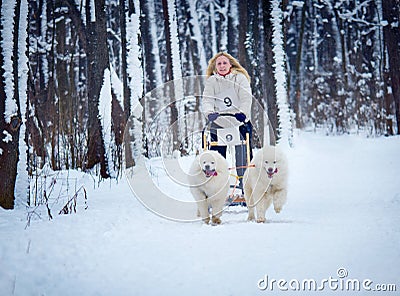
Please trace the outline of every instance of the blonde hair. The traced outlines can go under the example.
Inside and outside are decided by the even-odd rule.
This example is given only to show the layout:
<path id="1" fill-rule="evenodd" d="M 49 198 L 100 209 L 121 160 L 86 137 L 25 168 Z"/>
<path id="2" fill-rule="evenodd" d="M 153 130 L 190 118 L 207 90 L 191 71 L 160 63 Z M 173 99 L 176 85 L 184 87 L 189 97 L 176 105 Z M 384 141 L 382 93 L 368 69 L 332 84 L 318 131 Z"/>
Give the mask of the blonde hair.
<path id="1" fill-rule="evenodd" d="M 250 83 L 250 77 L 248 73 L 233 56 L 225 52 L 220 52 L 216 54 L 209 60 L 209 61 L 206 73 L 206 76 L 209 77 L 214 74 L 217 73 L 216 66 L 216 59 L 221 56 L 224 56 L 229 59 L 231 66 L 232 64 L 231 71 L 231 72 L 235 74 L 240 73 L 244 74 L 249 81 Z"/>

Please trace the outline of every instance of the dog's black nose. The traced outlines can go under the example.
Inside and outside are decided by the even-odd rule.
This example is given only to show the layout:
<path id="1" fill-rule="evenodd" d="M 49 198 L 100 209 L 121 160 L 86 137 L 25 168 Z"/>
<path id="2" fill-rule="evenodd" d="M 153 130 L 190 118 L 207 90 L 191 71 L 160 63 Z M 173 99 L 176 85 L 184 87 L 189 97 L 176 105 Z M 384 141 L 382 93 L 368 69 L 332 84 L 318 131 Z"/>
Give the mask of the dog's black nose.
<path id="1" fill-rule="evenodd" d="M 269 167 L 268 170 L 268 172 L 273 172 L 273 168 L 271 167 Z"/>
<path id="2" fill-rule="evenodd" d="M 205 165 L 205 170 L 210 170 L 210 165 Z"/>

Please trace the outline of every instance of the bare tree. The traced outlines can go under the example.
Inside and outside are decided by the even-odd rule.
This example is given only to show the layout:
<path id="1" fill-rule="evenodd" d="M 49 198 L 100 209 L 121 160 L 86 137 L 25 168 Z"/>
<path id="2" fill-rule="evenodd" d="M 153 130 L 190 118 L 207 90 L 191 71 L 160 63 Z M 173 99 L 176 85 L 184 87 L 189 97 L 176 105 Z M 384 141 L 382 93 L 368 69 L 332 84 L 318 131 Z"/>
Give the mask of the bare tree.
<path id="1" fill-rule="evenodd" d="M 400 134 L 400 33 L 399 29 L 400 15 L 400 2 L 397 0 L 387 0 L 382 2 L 383 14 L 383 18 L 388 22 L 384 29 L 384 34 L 385 46 L 388 54 L 389 74 L 391 83 L 392 91 L 395 107 L 397 126 L 397 134 Z"/>
<path id="2" fill-rule="evenodd" d="M 275 88 L 276 82 L 273 70 L 274 59 L 273 48 L 273 37 L 272 10 L 272 5 L 271 1 L 263 1 L 263 23 L 265 40 L 264 45 L 265 67 L 265 74 L 266 79 L 264 99 L 265 97 L 267 101 L 265 105 L 267 110 L 269 122 L 270 134 L 273 135 L 277 135 L 278 129 L 277 106 L 277 101 Z M 274 145 L 276 140 L 274 137 L 270 137 L 270 144 Z"/>
<path id="3" fill-rule="evenodd" d="M 164 17 L 164 23 L 165 31 L 167 60 L 166 65 L 167 77 L 167 81 L 171 81 L 174 80 L 173 66 L 172 61 L 172 49 L 171 42 L 172 44 L 171 35 L 171 23 L 172 17 L 170 16 L 168 6 L 173 5 L 166 0 L 162 0 Z M 176 99 L 175 88 L 170 84 L 167 90 L 169 96 L 171 100 L 170 105 L 170 121 L 171 127 L 175 125 L 178 119 L 178 109 L 176 105 Z M 173 128 L 172 131 L 173 135 L 172 136 L 173 150 L 179 150 L 178 132 L 178 128 Z"/>
<path id="4" fill-rule="evenodd" d="M 6 41 L 12 41 L 12 57 L 6 57 L 12 59 L 12 70 L 7 67 L 5 68 L 13 73 L 6 73 L 4 69 L 5 59 L 3 52 L 0 52 L 0 189 L 0 206 L 6 209 L 13 209 L 15 197 L 14 193 L 17 174 L 17 167 L 19 156 L 19 140 L 20 126 L 22 121 L 21 114 L 21 109 L 19 95 L 18 63 L 19 29 L 21 0 L 16 0 L 13 19 L 14 23 L 12 30 L 14 39 Z M 12 93 L 6 91 L 6 86 L 5 75 L 12 74 L 13 78 Z M 4 26 L 10 25 L 10 23 L 2 24 L 3 18 L 0 21 L 0 41 L 4 39 L 3 32 Z M 3 9 L 2 2 L 0 8 Z M 10 20 L 8 17 L 4 19 Z"/>
<path id="5" fill-rule="evenodd" d="M 99 113 L 99 100 L 101 88 L 103 84 L 104 71 L 109 67 L 109 60 L 107 42 L 107 33 L 105 9 L 105 0 L 98 0 L 94 2 L 94 7 L 91 7 L 92 0 L 86 0 L 86 9 L 87 49 L 87 79 L 88 101 L 88 143 L 87 168 L 93 168 L 96 164 L 100 164 L 100 175 L 104 178 L 109 177 L 104 141 Z"/>

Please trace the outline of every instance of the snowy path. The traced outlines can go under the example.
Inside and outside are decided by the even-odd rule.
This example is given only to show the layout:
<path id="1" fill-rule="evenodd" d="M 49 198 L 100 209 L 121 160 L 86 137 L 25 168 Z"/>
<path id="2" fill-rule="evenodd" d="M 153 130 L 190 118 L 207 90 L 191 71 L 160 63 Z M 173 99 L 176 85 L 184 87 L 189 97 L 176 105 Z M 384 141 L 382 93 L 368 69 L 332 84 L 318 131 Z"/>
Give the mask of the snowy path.
<path id="1" fill-rule="evenodd" d="M 132 194 L 125 179 L 116 185 L 103 184 L 96 190 L 90 189 L 88 199 L 89 209 L 73 215 L 57 216 L 52 221 L 36 220 L 26 229 L 26 209 L 18 209 L 12 212 L 0 211 L 0 295 L 258 295 L 326 295 L 345 294 L 339 289 L 333 292 L 326 283 L 323 291 L 291 291 L 290 280 L 314 279 L 320 287 L 322 280 L 331 277 L 339 280 L 337 269 L 345 268 L 349 275 L 345 279 L 372 280 L 371 289 L 377 284 L 397 284 L 397 292 L 368 292 L 367 295 L 396 295 L 400 288 L 400 188 L 399 184 L 400 166 L 400 137 L 369 139 L 355 137 L 327 137 L 300 132 L 295 141 L 296 147 L 288 154 L 291 168 L 288 203 L 279 216 L 271 210 L 267 214 L 269 222 L 265 224 L 247 223 L 245 211 L 230 211 L 222 216 L 223 224 L 215 227 L 204 225 L 199 222 L 181 223 L 164 219 L 147 210 Z M 280 291 L 276 283 L 263 291 L 256 286 L 267 274 L 270 279 L 286 279 L 288 291 Z M 365 295 L 361 287 L 361 292 L 351 292 L 346 294 Z M 142 190 L 147 190 L 144 181 Z"/>

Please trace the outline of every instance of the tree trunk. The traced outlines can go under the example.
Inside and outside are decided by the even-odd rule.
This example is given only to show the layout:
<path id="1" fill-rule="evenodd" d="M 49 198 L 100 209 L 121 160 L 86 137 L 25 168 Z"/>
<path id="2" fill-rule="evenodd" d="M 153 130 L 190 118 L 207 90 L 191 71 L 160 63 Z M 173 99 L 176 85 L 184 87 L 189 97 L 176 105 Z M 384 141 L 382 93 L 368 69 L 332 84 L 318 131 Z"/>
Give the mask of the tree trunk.
<path id="1" fill-rule="evenodd" d="M 105 8 L 105 0 L 98 0 L 94 1 L 96 7 L 91 7 L 91 0 L 86 0 L 87 39 L 87 79 L 88 101 L 88 142 L 87 169 L 93 168 L 96 164 L 100 164 L 100 175 L 104 178 L 109 177 L 104 141 L 100 119 L 99 110 L 99 102 L 100 92 L 103 84 L 104 70 L 109 67 L 109 62 L 107 40 L 107 34 Z"/>
<path id="2" fill-rule="evenodd" d="M 295 74 L 296 79 L 295 84 L 294 112 L 296 117 L 295 121 L 296 123 L 296 128 L 302 128 L 303 124 L 301 116 L 301 111 L 302 83 L 301 85 L 302 77 L 302 73 L 301 69 L 303 54 L 303 44 L 305 27 L 306 19 L 307 1 L 303 2 L 301 17 L 301 23 L 299 35 L 297 51 L 296 55 Z"/>
<path id="3" fill-rule="evenodd" d="M 5 59 L 2 52 L 0 52 L 0 134 L 0 206 L 6 209 L 13 209 L 15 197 L 14 194 L 17 171 L 17 167 L 19 156 L 19 138 L 21 119 L 21 114 L 19 106 L 18 61 L 19 27 L 21 0 L 17 0 L 15 7 L 14 16 L 13 39 L 12 68 L 14 81 L 13 98 L 7 98 L 7 94 L 5 90 L 5 74 L 7 74 L 3 68 Z M 17 109 L 15 114 L 5 114 L 6 108 L 6 104 L 10 101 L 14 101 L 16 105 Z M 3 25 L 0 19 L 0 40 L 3 40 L 2 31 L 3 33 Z M 5 118 L 9 116 L 11 118 Z"/>
<path id="4" fill-rule="evenodd" d="M 389 74 L 391 79 L 392 93 L 395 105 L 395 109 L 397 125 L 397 134 L 400 134 L 400 31 L 398 25 L 400 18 L 400 4 L 398 0 L 388 0 L 382 1 L 383 15 L 383 19 L 389 23 L 384 27 L 384 34 L 385 46 L 388 54 Z"/>
<path id="5" fill-rule="evenodd" d="M 247 0 L 242 0 L 238 1 L 239 18 L 238 43 L 238 60 L 241 65 L 246 68 L 247 62 L 246 49 L 245 40 L 246 42 L 247 27 L 248 23 L 247 8 L 248 7 Z M 264 2 L 268 2 L 270 1 L 266 1 Z M 264 4 L 267 5 L 269 4 Z"/>
<path id="6" fill-rule="evenodd" d="M 127 48 L 126 18 L 127 16 L 126 12 L 127 10 L 125 4 L 126 0 L 120 0 L 119 6 L 120 12 L 121 43 L 122 65 L 121 64 L 122 70 L 123 96 L 123 109 L 124 116 L 123 123 L 122 131 L 123 133 L 131 115 L 131 91 L 129 87 L 128 75 L 127 68 L 128 70 L 127 55 L 128 55 Z M 132 152 L 131 143 L 128 139 L 125 143 L 125 158 L 126 168 L 133 167 L 134 163 Z M 128 10 L 129 15 L 131 14 L 130 10 Z M 113 100 L 113 108 L 115 104 Z"/>
<path id="7" fill-rule="evenodd" d="M 27 47 L 28 33 L 28 21 L 27 17 L 29 8 L 27 2 L 22 2 L 21 0 L 20 5 L 17 1 L 17 6 L 20 6 L 20 21 L 14 23 L 18 23 L 18 38 L 15 40 L 19 40 L 18 45 L 18 72 L 14 74 L 15 80 L 18 80 L 18 89 L 16 88 L 19 94 L 19 99 L 17 103 L 21 116 L 21 124 L 19 132 L 19 145 L 18 149 L 19 153 L 19 159 L 17 165 L 17 173 L 14 192 L 17 203 L 15 204 L 20 204 L 20 201 L 29 203 L 29 189 L 28 162 L 27 156 L 28 154 L 28 149 L 26 137 L 27 135 L 26 121 L 27 115 L 27 89 L 28 57 L 26 53 L 30 51 Z"/>
<path id="8" fill-rule="evenodd" d="M 228 28 L 229 26 L 228 35 L 228 39 L 229 53 L 233 56 L 238 58 L 239 60 L 239 53 L 240 39 L 237 37 L 239 36 L 240 20 L 239 22 L 240 17 L 238 7 L 240 1 L 238 0 L 232 0 L 234 1 L 230 1 L 229 5 L 228 20 Z"/>
<path id="9" fill-rule="evenodd" d="M 174 80 L 173 72 L 172 55 L 171 39 L 170 16 L 168 10 L 168 5 L 172 5 L 171 3 L 169 4 L 167 0 L 162 0 L 164 19 L 164 23 L 166 43 L 166 66 L 167 82 Z M 170 117 L 170 124 L 172 128 L 172 140 L 173 150 L 178 150 L 179 148 L 178 134 L 177 125 L 178 115 L 178 111 L 175 100 L 176 100 L 175 96 L 175 92 L 174 85 L 170 83 L 167 90 L 171 100 L 170 103 L 170 108 L 171 112 Z"/>
<path id="10" fill-rule="evenodd" d="M 265 40 L 264 44 L 265 60 L 265 75 L 267 78 L 267 83 L 264 98 L 265 96 L 267 101 L 266 103 L 269 122 L 270 137 L 270 145 L 275 145 L 277 138 L 277 129 L 278 125 L 277 112 L 277 101 L 275 89 L 276 82 L 274 73 L 273 68 L 274 60 L 273 45 L 272 37 L 273 39 L 273 30 L 272 17 L 271 13 L 272 9 L 271 1 L 263 1 L 263 12 L 264 30 Z"/>
<path id="11" fill-rule="evenodd" d="M 122 78 L 124 99 L 123 103 L 124 107 L 125 123 L 129 117 L 131 112 L 130 99 L 131 94 L 130 89 L 128 85 L 127 60 L 127 48 L 126 21 L 126 17 L 125 0 L 120 0 L 119 6 L 120 10 L 120 18 L 121 40 L 121 52 L 122 56 L 121 58 L 122 62 L 121 66 L 122 70 Z"/>
<path id="12" fill-rule="evenodd" d="M 69 131 L 71 124 L 70 120 L 73 120 L 70 115 L 70 109 L 72 97 L 70 96 L 69 89 L 68 72 L 67 61 L 65 57 L 67 55 L 66 48 L 66 23 L 65 18 L 62 18 L 55 23 L 56 54 L 55 67 L 57 93 L 58 95 L 58 116 L 59 120 L 57 138 L 62 144 L 64 137 L 70 138 Z M 66 169 L 70 169 L 68 159 L 58 153 L 57 152 L 59 161 L 58 166 L 52 166 L 53 170 L 58 170 L 62 168 L 64 163 Z M 61 1 L 56 1 L 56 8 L 61 7 Z M 68 149 L 68 147 L 58 147 L 63 151 Z"/>

